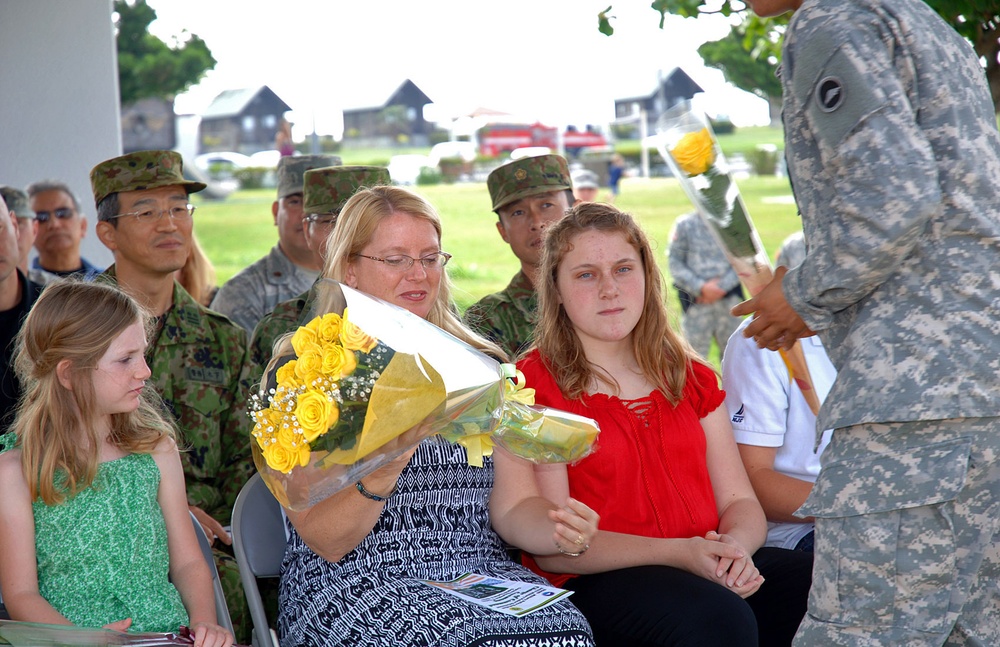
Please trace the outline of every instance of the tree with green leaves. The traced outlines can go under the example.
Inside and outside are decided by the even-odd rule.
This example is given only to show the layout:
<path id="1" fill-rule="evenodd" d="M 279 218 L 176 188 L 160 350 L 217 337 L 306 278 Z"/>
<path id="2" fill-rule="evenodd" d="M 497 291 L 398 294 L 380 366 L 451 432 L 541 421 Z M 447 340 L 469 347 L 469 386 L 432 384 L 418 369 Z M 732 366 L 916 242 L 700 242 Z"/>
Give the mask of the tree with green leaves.
<path id="1" fill-rule="evenodd" d="M 144 98 L 161 98 L 170 100 L 199 81 L 209 69 L 214 68 L 216 62 L 205 42 L 196 35 L 183 32 L 184 42 L 175 37 L 173 45 L 169 45 L 150 33 L 147 28 L 156 18 L 156 11 L 146 4 L 145 0 L 115 0 L 114 5 L 117 46 L 121 105 L 128 105 Z"/>
<path id="2" fill-rule="evenodd" d="M 923 0 L 936 11 L 959 33 L 972 43 L 974 49 L 984 63 L 984 69 L 996 111 L 1000 114 L 1000 8 L 996 0 Z M 788 18 L 788 14 L 772 19 L 749 15 L 737 29 L 743 34 L 743 48 L 755 58 L 780 60 L 780 41 Z M 726 16 L 745 10 L 745 4 L 737 0 L 696 0 L 652 0 L 651 8 L 660 14 L 660 27 L 663 28 L 666 13 L 695 18 L 704 14 L 720 14 Z M 607 35 L 613 34 L 611 6 L 598 14 L 599 31 Z"/>
<path id="3" fill-rule="evenodd" d="M 755 56 L 745 48 L 746 32 L 738 26 L 733 28 L 725 38 L 717 41 L 706 42 L 698 48 L 698 52 L 707 66 L 721 70 L 728 82 L 767 101 L 769 106 L 769 114 L 772 126 L 779 125 L 782 100 L 782 90 L 780 82 L 776 75 L 778 59 L 773 53 L 765 52 Z"/>

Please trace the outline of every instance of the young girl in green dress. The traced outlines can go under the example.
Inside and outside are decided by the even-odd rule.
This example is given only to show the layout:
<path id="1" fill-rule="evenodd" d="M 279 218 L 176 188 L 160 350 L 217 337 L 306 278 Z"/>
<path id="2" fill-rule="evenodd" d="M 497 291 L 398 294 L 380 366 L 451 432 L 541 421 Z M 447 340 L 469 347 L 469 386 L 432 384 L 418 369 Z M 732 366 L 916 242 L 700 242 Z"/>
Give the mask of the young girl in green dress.
<path id="1" fill-rule="evenodd" d="M 149 401 L 143 387 L 150 373 L 145 361 L 146 335 L 143 312 L 133 300 L 113 286 L 67 281 L 47 287 L 25 320 L 17 344 L 15 369 L 25 388 L 12 432 L 0 437 L 0 589 L 9 614 L 15 620 L 139 631 L 176 632 L 182 624 L 190 627 L 197 646 L 224 647 L 232 644 L 232 635 L 217 624 L 210 571 L 200 551 L 188 511 L 182 469 L 172 427 Z"/>

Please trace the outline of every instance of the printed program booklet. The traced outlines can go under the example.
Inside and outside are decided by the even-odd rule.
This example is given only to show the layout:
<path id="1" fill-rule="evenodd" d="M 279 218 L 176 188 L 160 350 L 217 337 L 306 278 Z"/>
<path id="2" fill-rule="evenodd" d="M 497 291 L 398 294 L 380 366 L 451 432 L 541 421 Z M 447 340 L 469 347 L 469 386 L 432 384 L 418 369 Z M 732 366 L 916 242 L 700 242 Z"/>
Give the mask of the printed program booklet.
<path id="1" fill-rule="evenodd" d="M 467 573 L 449 581 L 439 581 L 419 580 L 424 584 L 435 587 L 471 603 L 514 616 L 522 616 L 552 604 L 556 601 L 573 594 L 567 590 L 533 583 L 514 581 L 472 573 Z"/>

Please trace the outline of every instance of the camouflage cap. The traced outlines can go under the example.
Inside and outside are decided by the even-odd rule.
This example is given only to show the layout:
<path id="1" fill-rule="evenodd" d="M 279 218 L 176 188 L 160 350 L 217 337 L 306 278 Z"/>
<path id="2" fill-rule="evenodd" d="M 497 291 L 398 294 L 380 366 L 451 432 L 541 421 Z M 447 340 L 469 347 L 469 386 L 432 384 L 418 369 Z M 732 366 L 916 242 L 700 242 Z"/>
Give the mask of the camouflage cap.
<path id="1" fill-rule="evenodd" d="M 339 213 L 349 198 L 361 188 L 374 186 L 391 184 L 390 176 L 387 168 L 375 166 L 335 166 L 326 168 L 310 169 L 304 173 L 304 213 L 329 214 Z"/>
<path id="2" fill-rule="evenodd" d="M 341 158 L 336 156 L 320 155 L 304 155 L 300 156 L 285 156 L 280 158 L 277 167 L 277 194 L 278 200 L 297 193 L 303 193 L 304 175 L 307 170 L 341 165 Z"/>
<path id="3" fill-rule="evenodd" d="M 96 165 L 90 172 L 90 177 L 96 205 L 109 195 L 129 191 L 140 191 L 175 185 L 184 186 L 188 194 L 204 190 L 207 185 L 201 182 L 186 180 L 183 174 L 183 163 L 180 153 L 168 150 L 149 150 L 134 152 L 104 161 Z"/>
<path id="4" fill-rule="evenodd" d="M 509 203 L 535 194 L 572 188 L 567 161 L 559 155 L 549 154 L 541 156 L 527 157 L 506 164 L 492 171 L 487 178 L 487 185 L 495 212 Z"/>
<path id="5" fill-rule="evenodd" d="M 26 219 L 35 219 L 35 214 L 30 208 L 27 194 L 19 189 L 5 185 L 0 187 L 0 194 L 9 211 L 15 212 L 17 218 Z"/>

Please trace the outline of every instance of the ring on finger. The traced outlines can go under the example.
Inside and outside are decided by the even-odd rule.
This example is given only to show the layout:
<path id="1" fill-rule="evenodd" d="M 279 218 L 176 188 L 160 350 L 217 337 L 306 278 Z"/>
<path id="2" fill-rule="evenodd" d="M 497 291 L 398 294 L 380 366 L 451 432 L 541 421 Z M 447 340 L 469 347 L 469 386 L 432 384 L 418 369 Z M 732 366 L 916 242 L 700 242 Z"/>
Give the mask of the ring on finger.
<path id="1" fill-rule="evenodd" d="M 583 535 L 581 534 L 582 535 L 578 535 L 578 538 L 573 542 L 577 545 L 580 546 L 584 545 L 585 541 Z"/>

